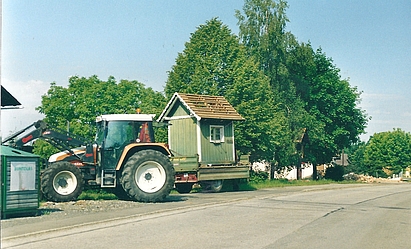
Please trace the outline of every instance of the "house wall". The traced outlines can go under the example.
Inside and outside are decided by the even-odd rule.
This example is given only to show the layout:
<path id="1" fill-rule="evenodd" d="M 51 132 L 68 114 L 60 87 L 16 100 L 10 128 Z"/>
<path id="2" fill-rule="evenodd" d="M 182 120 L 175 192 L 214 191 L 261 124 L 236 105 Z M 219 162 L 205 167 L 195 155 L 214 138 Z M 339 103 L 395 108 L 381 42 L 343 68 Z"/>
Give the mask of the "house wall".
<path id="1" fill-rule="evenodd" d="M 189 116 L 189 112 L 181 103 L 177 103 L 170 111 L 169 116 L 168 137 L 168 141 L 170 148 L 175 156 L 196 156 L 198 152 L 197 149 L 197 131 L 196 118 Z"/>
<path id="2" fill-rule="evenodd" d="M 197 139 L 196 134 L 197 126 L 194 118 L 184 118 L 186 119 L 170 120 L 169 133 L 169 145 L 172 152 L 175 156 L 193 156 L 197 155 Z"/>
<path id="3" fill-rule="evenodd" d="M 296 167 L 294 167 L 289 170 L 285 170 L 279 174 L 280 173 L 275 172 L 274 177 L 274 178 L 279 179 L 285 178 L 289 180 L 296 180 L 297 178 L 297 171 Z M 302 176 L 301 174 L 302 179 L 311 178 L 312 178 L 313 170 L 313 165 L 310 163 L 306 164 L 303 164 L 302 167 Z"/>
<path id="4" fill-rule="evenodd" d="M 211 120 L 200 120 L 200 128 L 201 132 L 200 136 L 201 152 L 201 164 L 231 164 L 235 162 L 234 149 L 233 129 L 233 125 L 231 121 Z M 214 143 L 210 142 L 210 125 L 224 125 L 224 142 L 218 143 Z"/>
<path id="5" fill-rule="evenodd" d="M 199 155 L 199 160 L 202 165 L 213 164 L 232 164 L 235 162 L 233 130 L 233 122 L 229 120 L 209 119 L 201 119 L 199 122 L 194 116 L 190 116 L 190 112 L 184 105 L 178 102 L 170 109 L 170 111 L 167 115 L 167 119 L 171 125 L 169 127 L 169 134 L 168 140 L 170 148 L 175 156 L 194 156 Z M 214 143 L 210 141 L 210 125 L 224 126 L 224 141 L 220 143 Z"/>

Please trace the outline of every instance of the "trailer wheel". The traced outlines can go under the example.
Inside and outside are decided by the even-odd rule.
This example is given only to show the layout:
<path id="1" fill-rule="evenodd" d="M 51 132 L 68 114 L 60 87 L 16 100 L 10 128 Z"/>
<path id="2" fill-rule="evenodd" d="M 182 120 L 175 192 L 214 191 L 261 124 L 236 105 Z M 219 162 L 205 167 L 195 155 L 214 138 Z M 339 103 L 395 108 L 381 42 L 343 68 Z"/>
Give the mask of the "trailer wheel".
<path id="1" fill-rule="evenodd" d="M 174 168 L 168 157 L 160 152 L 153 150 L 144 150 L 137 152 L 129 158 L 124 167 L 120 181 L 123 188 L 128 194 L 129 196 L 138 201 L 145 202 L 156 202 L 163 201 L 168 196 L 174 185 Z"/>
<path id="2" fill-rule="evenodd" d="M 212 180 L 208 181 L 204 181 L 200 183 L 200 184 L 205 192 L 211 192 L 215 193 L 220 192 L 223 186 L 223 180 Z"/>
<path id="3" fill-rule="evenodd" d="M 176 183 L 175 185 L 175 189 L 181 194 L 183 194 L 190 193 L 192 189 L 193 185 L 193 183 Z"/>
<path id="4" fill-rule="evenodd" d="M 83 189 L 83 179 L 82 175 L 80 171 L 77 167 L 72 164 L 68 162 L 58 162 L 50 165 L 43 173 L 41 179 L 41 190 L 44 196 L 48 200 L 58 202 L 62 202 L 76 200 L 81 193 Z"/>

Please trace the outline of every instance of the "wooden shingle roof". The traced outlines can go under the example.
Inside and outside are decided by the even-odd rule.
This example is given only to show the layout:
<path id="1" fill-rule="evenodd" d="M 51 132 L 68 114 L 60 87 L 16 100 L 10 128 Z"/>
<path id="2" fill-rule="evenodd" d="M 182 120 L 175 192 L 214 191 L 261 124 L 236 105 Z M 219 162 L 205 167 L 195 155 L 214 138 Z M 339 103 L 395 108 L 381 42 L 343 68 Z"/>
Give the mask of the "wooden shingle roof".
<path id="1" fill-rule="evenodd" d="M 171 108 L 178 100 L 198 119 L 214 119 L 231 120 L 235 120 L 240 121 L 244 119 L 223 96 L 214 96 L 193 94 L 175 93 L 174 95 L 161 115 L 160 114 L 159 120 L 162 120 L 168 113 Z"/>

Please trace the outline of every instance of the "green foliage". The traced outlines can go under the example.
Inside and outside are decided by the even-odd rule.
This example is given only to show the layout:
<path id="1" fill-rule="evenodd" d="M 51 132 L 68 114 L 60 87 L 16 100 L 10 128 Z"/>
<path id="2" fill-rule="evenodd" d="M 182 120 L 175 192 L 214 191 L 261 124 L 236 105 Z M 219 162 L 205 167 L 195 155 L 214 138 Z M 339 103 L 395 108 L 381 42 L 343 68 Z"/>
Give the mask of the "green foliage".
<path id="1" fill-rule="evenodd" d="M 287 130 L 281 135 L 292 142 L 303 128 L 308 128 L 310 142 L 305 151 L 305 157 L 312 161 L 320 164 L 330 162 L 332 157 L 340 150 L 358 141 L 358 137 L 363 132 L 368 120 L 365 114 L 358 106 L 360 94 L 357 89 L 350 86 L 347 80 L 342 80 L 339 74 L 339 69 L 334 66 L 331 59 L 326 57 L 320 48 L 315 53 L 310 44 L 299 43 L 293 35 L 285 30 L 286 25 L 289 21 L 285 13 L 288 6 L 285 1 L 261 0 L 246 0 L 243 9 L 243 13 L 236 11 L 240 30 L 240 39 L 246 47 L 248 54 L 256 58 L 264 74 L 269 77 L 275 103 L 281 108 L 286 115 Z M 279 158 L 275 159 L 282 161 L 287 157 L 292 159 L 293 155 L 290 150 Z"/>
<path id="2" fill-rule="evenodd" d="M 118 199 L 116 195 L 112 193 L 107 192 L 101 189 L 90 189 L 82 192 L 78 198 L 78 200 L 114 200 Z"/>
<path id="3" fill-rule="evenodd" d="M 344 167 L 339 165 L 334 165 L 334 166 L 327 168 L 325 174 L 325 179 L 327 179 L 335 181 L 342 181 L 343 179 L 344 171 Z"/>
<path id="4" fill-rule="evenodd" d="M 349 164 L 346 168 L 346 173 L 364 174 L 368 174 L 369 173 L 368 169 L 364 164 L 364 154 L 367 144 L 363 142 L 358 143 L 352 145 L 352 146 L 345 150 L 345 151 L 349 156 Z"/>
<path id="5" fill-rule="evenodd" d="M 301 95 L 306 104 L 307 111 L 314 121 L 310 127 L 309 125 L 311 142 L 309 149 L 316 159 L 317 163 L 326 163 L 330 161 L 330 158 L 343 148 L 348 147 L 352 144 L 358 142 L 359 136 L 363 132 L 368 120 L 366 114 L 357 105 L 359 102 L 360 94 L 355 87 L 350 87 L 348 80 L 342 80 L 339 74 L 339 70 L 332 64 L 332 60 L 326 57 L 319 48 L 316 53 L 312 53 L 312 60 L 308 60 L 313 62 L 315 67 L 309 70 L 307 75 L 311 75 L 311 80 L 300 80 L 305 82 L 299 85 L 300 93 L 308 84 L 309 90 L 309 94 Z M 306 58 L 308 59 L 308 53 L 306 53 Z M 312 66 L 310 61 L 309 65 Z"/>
<path id="6" fill-rule="evenodd" d="M 364 158 L 363 162 L 368 174 L 381 177 L 391 176 L 393 174 L 397 174 L 410 165 L 411 165 L 411 134 L 400 129 L 395 129 L 392 131 L 383 132 L 374 134 L 370 139 L 363 152 Z"/>
<path id="7" fill-rule="evenodd" d="M 288 78 L 289 73 L 286 65 L 288 44 L 295 41 L 291 33 L 285 31 L 286 24 L 288 20 L 285 13 L 286 8 L 288 7 L 286 1 L 256 0 L 246 0 L 243 9 L 243 13 L 237 10 L 236 15 L 240 31 L 239 33 L 240 39 L 247 49 L 247 54 L 255 59 L 258 63 L 259 69 L 268 77 L 270 86 L 272 90 L 272 101 L 276 108 L 276 118 L 281 120 L 282 127 L 278 127 L 279 132 L 275 139 L 273 158 L 269 159 L 277 161 L 280 167 L 295 164 L 296 160 L 295 146 L 294 142 L 305 125 L 304 121 L 306 113 L 303 107 L 304 103 L 300 102 L 298 97 L 295 94 L 295 86 Z"/>
<path id="8" fill-rule="evenodd" d="M 45 121 L 61 129 L 65 130 L 69 127 L 70 132 L 86 138 L 93 141 L 95 134 L 95 121 L 96 117 L 103 114 L 126 113 L 136 113 L 136 109 L 139 108 L 145 113 L 160 114 L 163 108 L 166 104 L 166 99 L 162 94 L 144 86 L 144 84 L 134 81 L 122 80 L 117 83 L 114 77 L 109 77 L 107 81 L 102 81 L 95 75 L 88 78 L 75 76 L 70 78 L 68 87 L 58 86 L 53 82 L 46 94 L 42 96 L 42 104 L 36 109 L 41 113 L 46 115 Z M 50 156 L 54 151 L 50 146 L 40 142 L 36 142 L 35 151 L 45 157 Z"/>
<path id="9" fill-rule="evenodd" d="M 222 24 L 218 19 L 214 18 L 199 27 L 192 35 L 189 42 L 186 43 L 184 51 L 178 54 L 175 64 L 170 72 L 165 89 L 166 96 L 171 97 L 175 92 L 188 93 L 195 93 L 199 94 L 224 96 L 227 90 L 231 88 L 235 79 L 235 73 L 238 69 L 239 64 L 235 63 L 241 51 L 237 38 L 233 35 L 227 26 Z"/>
<path id="10" fill-rule="evenodd" d="M 257 183 L 264 182 L 264 181 L 268 180 L 269 176 L 268 172 L 262 171 L 251 171 L 250 174 L 250 182 Z"/>
<path id="11" fill-rule="evenodd" d="M 303 186 L 318 185 L 322 185 L 335 183 L 335 181 L 329 180 L 320 180 L 316 181 L 304 180 L 297 180 L 277 179 L 273 179 L 275 180 L 270 180 L 259 182 L 252 182 L 250 181 L 249 185 L 252 190 L 255 190 L 267 188 L 283 187 L 294 186 Z"/>
<path id="12" fill-rule="evenodd" d="M 47 142 L 43 140 L 37 139 L 34 144 L 33 153 L 40 156 L 44 161 L 45 162 L 47 162 L 49 157 L 53 154 L 60 152 L 59 151 L 59 150 Z M 45 166 L 42 162 L 41 167 L 41 169 L 45 169 L 46 165 Z"/>
<path id="13" fill-rule="evenodd" d="M 240 31 L 239 35 L 243 44 L 248 48 L 248 54 L 256 58 L 259 63 L 260 68 L 270 79 L 270 83 L 273 88 L 279 91 L 288 91 L 287 78 L 288 71 L 286 67 L 287 45 L 290 39 L 295 40 L 291 33 L 285 31 L 286 23 L 289 22 L 285 12 L 288 7 L 286 1 L 258 0 L 246 0 L 243 9 L 244 14 L 237 10 L 236 15 Z"/>

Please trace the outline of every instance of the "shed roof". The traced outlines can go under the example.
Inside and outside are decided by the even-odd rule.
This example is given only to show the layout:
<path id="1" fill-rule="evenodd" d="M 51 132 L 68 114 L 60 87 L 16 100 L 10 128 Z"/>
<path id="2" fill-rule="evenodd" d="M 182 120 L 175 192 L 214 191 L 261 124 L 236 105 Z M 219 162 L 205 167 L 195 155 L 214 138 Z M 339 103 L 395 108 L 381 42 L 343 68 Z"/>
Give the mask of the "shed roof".
<path id="1" fill-rule="evenodd" d="M 235 120 L 240 121 L 244 119 L 234 108 L 223 96 L 214 96 L 193 94 L 175 93 L 158 119 L 159 121 L 163 121 L 169 113 L 173 106 L 179 101 L 189 110 L 191 115 L 195 116 L 198 120 L 203 119 L 214 119 L 231 120 Z"/>
<path id="2" fill-rule="evenodd" d="M 40 156 L 30 153 L 7 146 L 0 145 L 2 146 L 0 146 L 1 156 L 18 157 L 36 157 L 38 158 Z"/>

